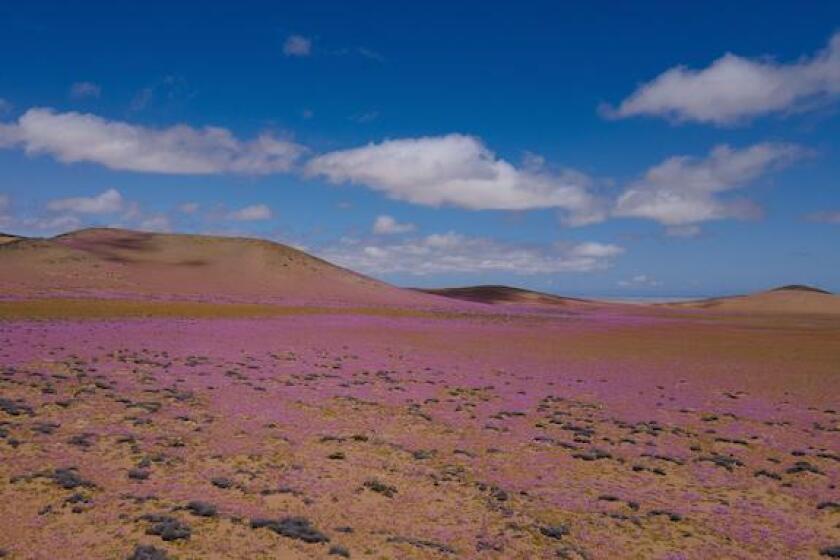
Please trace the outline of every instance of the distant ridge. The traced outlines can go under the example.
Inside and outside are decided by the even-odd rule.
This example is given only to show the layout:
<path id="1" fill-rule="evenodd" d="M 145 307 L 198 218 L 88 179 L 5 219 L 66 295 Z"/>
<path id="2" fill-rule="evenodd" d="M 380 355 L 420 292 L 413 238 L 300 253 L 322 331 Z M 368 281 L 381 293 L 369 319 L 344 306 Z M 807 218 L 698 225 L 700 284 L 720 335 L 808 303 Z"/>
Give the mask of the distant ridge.
<path id="1" fill-rule="evenodd" d="M 833 293 L 819 288 L 806 285 L 798 284 L 791 284 L 771 289 L 770 291 L 797 291 L 812 292 L 825 294 L 829 294 Z"/>
<path id="2" fill-rule="evenodd" d="M 594 302 L 582 299 L 566 297 L 535 291 L 503 285 L 478 285 L 462 287 L 433 289 L 414 289 L 420 292 L 456 299 L 487 304 L 524 304 L 533 305 L 537 304 L 566 306 L 571 305 L 586 305 Z"/>

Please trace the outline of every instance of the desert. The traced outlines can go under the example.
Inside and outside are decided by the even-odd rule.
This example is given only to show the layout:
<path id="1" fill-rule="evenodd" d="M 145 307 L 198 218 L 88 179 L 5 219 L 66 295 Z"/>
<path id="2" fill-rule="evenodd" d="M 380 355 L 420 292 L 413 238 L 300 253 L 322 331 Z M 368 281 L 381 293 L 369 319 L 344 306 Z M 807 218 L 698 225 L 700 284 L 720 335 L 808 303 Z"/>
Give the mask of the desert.
<path id="1" fill-rule="evenodd" d="M 840 560 L 840 2 L 787 0 L 686 2 L 556 1 L 209 0 L 0 0 L 0 560 Z"/>
<path id="2" fill-rule="evenodd" d="M 287 247 L 258 243 L 257 256 L 247 250 L 257 242 L 98 229 L 76 232 L 45 240 L 20 239 L 0 247 L 0 317 L 3 455 L 0 490 L 5 526 L 0 545 L 9 557 L 50 558 L 57 549 L 100 558 L 319 558 L 328 556 L 390 558 L 598 558 L 815 557 L 835 541 L 838 507 L 837 388 L 840 339 L 836 296 L 793 288 L 780 291 L 785 309 L 765 305 L 766 293 L 742 298 L 758 302 L 730 306 L 531 302 L 481 303 L 385 286 Z M 234 288 L 201 284 L 202 268 L 218 266 L 233 255 L 252 266 Z M 323 301 L 310 300 L 312 285 L 333 287 Z M 42 285 L 22 278 L 53 278 L 60 270 L 66 280 Z M 271 281 L 284 287 L 282 299 L 266 298 Z M 311 274 L 298 293 L 285 282 Z M 202 262 L 183 262 L 186 252 Z"/>

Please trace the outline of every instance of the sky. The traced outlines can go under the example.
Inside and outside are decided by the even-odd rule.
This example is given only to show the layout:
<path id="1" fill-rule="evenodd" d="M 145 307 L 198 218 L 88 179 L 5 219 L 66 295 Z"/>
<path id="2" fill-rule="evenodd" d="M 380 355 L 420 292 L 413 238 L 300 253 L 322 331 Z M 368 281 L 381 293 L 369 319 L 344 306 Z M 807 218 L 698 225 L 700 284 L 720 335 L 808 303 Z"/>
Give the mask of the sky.
<path id="1" fill-rule="evenodd" d="M 796 282 L 840 290 L 840 2 L 587 2 L 249 2 L 30 2 L 0 3 L 0 232 L 45 237 L 89 226 L 112 226 L 153 231 L 254 236 L 289 244 L 341 265 L 399 285 L 433 287 L 479 284 L 506 284 L 569 295 L 611 297 L 686 297 L 748 292 Z"/>

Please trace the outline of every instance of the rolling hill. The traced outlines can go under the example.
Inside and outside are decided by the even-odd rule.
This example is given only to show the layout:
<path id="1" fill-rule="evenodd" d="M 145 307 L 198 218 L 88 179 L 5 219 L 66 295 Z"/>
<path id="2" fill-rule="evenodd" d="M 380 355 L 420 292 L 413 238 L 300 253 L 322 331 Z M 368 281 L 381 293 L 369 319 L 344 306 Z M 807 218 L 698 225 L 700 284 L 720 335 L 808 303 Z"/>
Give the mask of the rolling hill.
<path id="1" fill-rule="evenodd" d="M 689 308 L 741 313 L 771 313 L 786 314 L 790 313 L 813 314 L 840 314 L 840 297 L 821 289 L 803 285 L 789 285 L 752 294 L 714 298 L 669 304 L 665 306 L 673 308 Z"/>
<path id="2" fill-rule="evenodd" d="M 537 308 L 595 309 L 606 306 L 629 306 L 625 304 L 566 297 L 503 285 L 488 285 L 435 289 L 402 289 L 337 266 L 286 245 L 259 239 L 197 235 L 152 233 L 110 228 L 91 228 L 44 239 L 0 234 L 0 293 L 13 297 L 36 297 L 74 295 L 96 297 L 101 295 L 250 302 L 272 301 L 299 304 L 325 304 L 427 306 L 483 304 Z M 745 314 L 762 313 L 840 314 L 840 297 L 820 289 L 802 285 L 789 285 L 753 294 L 656 305 L 631 305 L 637 309 L 702 309 Z"/>
<path id="3" fill-rule="evenodd" d="M 449 298 L 487 304 L 549 305 L 554 306 L 575 306 L 600 305 L 605 303 L 589 300 L 565 297 L 546 293 L 502 285 L 479 285 L 466 287 L 431 289 L 417 289 L 417 291 Z"/>
<path id="4" fill-rule="evenodd" d="M 147 296 L 193 296 L 256 300 L 268 298 L 300 302 L 334 302 L 360 304 L 414 305 L 436 299 L 413 291 L 401 289 L 334 265 L 288 246 L 264 240 L 215 236 L 149 233 L 118 229 L 97 228 L 77 231 L 47 239 L 15 238 L 0 246 L 0 289 L 3 293 L 24 296 L 71 292 L 132 294 Z"/>

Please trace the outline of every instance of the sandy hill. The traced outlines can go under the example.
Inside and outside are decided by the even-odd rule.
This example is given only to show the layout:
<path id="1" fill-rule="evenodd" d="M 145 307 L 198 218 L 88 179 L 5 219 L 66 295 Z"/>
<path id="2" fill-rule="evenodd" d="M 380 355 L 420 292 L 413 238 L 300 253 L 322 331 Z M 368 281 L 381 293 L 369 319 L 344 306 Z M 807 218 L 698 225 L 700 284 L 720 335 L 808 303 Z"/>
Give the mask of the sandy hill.
<path id="1" fill-rule="evenodd" d="M 97 228 L 82 230 L 47 239 L 22 239 L 0 245 L 0 291 L 20 295 L 67 291 L 126 293 L 153 295 L 220 297 L 243 299 L 276 298 L 291 301 L 341 302 L 356 304 L 389 304 L 410 305 L 434 299 L 412 291 L 400 289 L 339 267 L 290 247 L 265 240 L 194 235 L 146 233 L 119 229 Z"/>
<path id="2" fill-rule="evenodd" d="M 789 285 L 753 294 L 709 299 L 669 304 L 669 307 L 710 309 L 714 310 L 749 313 L 791 313 L 814 314 L 840 314 L 840 297 L 822 289 L 801 285 Z"/>
<path id="3" fill-rule="evenodd" d="M 435 289 L 418 289 L 417 291 L 446 297 L 480 303 L 491 304 L 546 305 L 575 306 L 593 305 L 597 302 L 580 299 L 564 297 L 530 290 L 500 285 L 480 285 L 464 287 Z"/>

